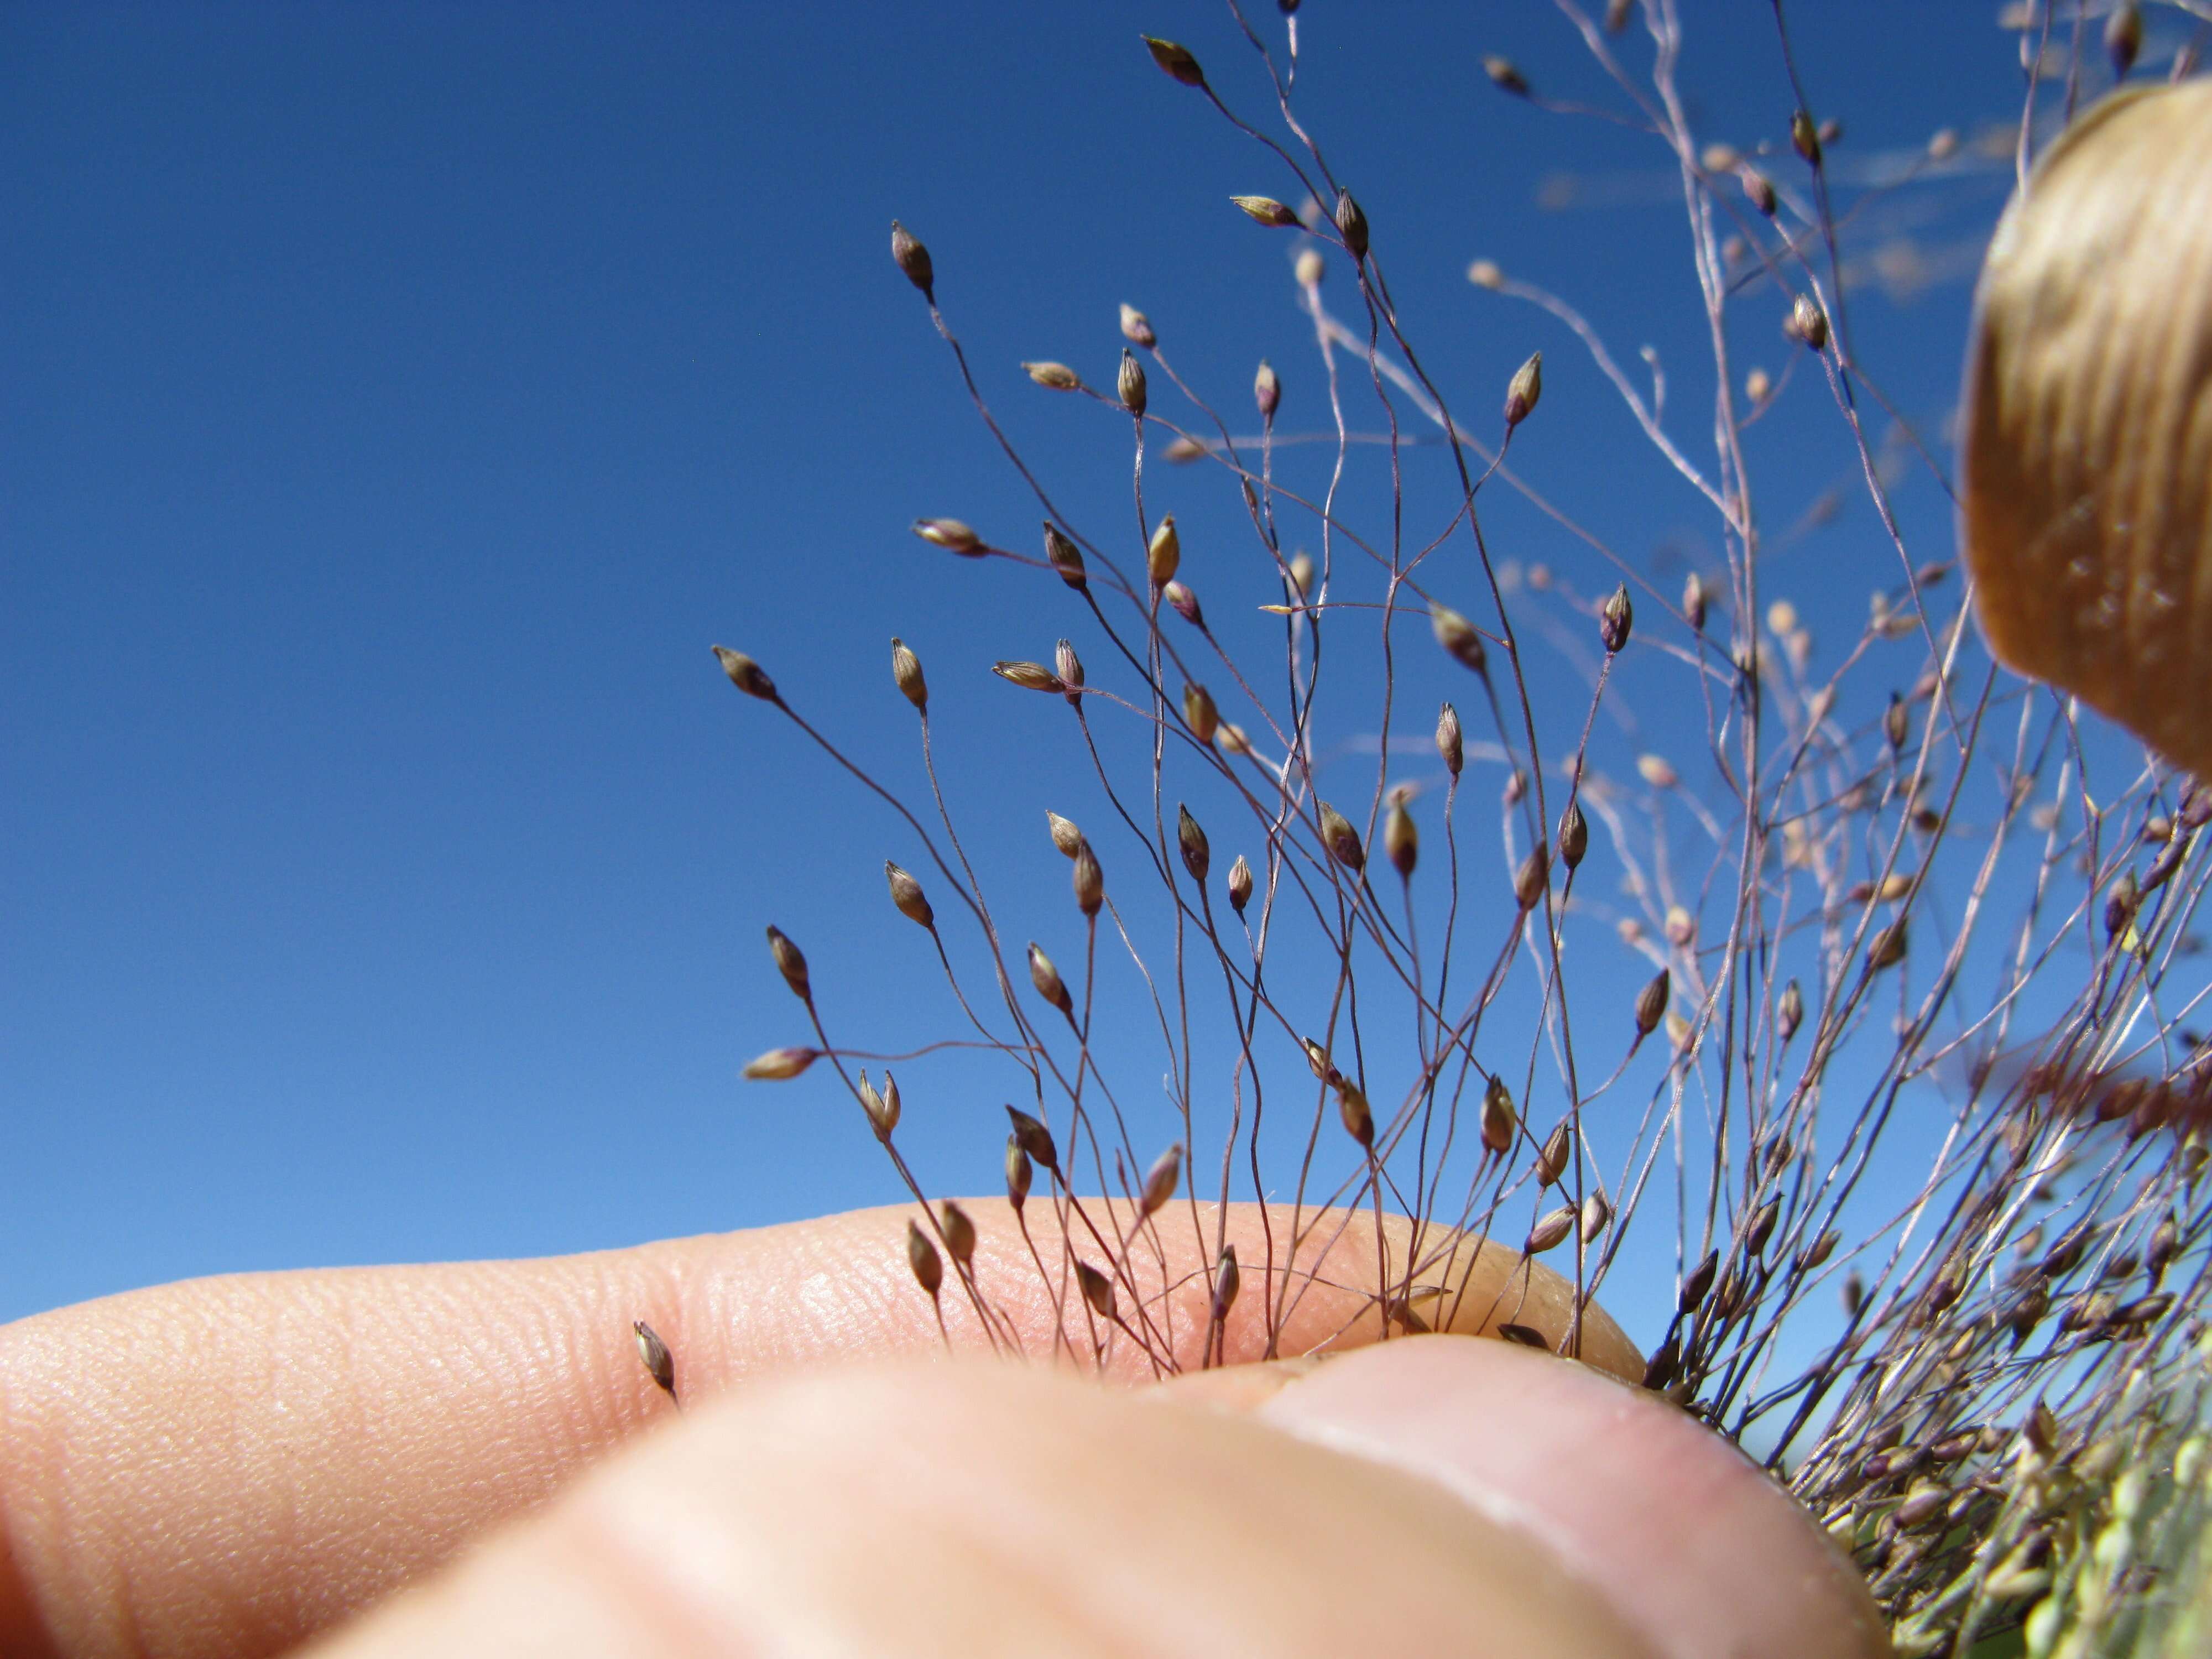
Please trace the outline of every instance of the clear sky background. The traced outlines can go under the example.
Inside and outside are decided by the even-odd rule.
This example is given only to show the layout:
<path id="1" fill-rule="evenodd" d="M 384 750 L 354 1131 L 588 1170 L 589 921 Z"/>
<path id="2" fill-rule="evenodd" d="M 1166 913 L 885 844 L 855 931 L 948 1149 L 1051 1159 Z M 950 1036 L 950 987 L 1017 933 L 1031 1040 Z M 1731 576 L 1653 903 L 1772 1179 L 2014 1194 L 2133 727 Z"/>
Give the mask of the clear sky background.
<path id="1" fill-rule="evenodd" d="M 234 1269 L 574 1250 L 787 1218 L 899 1195 L 827 1068 L 781 1088 L 738 1081 L 747 1058 L 805 1032 L 760 942 L 772 920 L 806 945 L 826 1006 L 857 1047 L 954 1034 L 940 981 L 882 895 L 880 860 L 912 854 L 889 817 L 718 675 L 710 641 L 751 650 L 811 715 L 911 784 L 911 720 L 884 668 L 892 633 L 923 651 L 961 811 L 1005 873 L 1012 935 L 1073 939 L 1065 878 L 1038 825 L 1081 781 L 981 665 L 1048 652 L 1071 614 L 1012 569 L 952 562 L 907 533 L 917 513 L 955 513 L 1026 551 L 1038 516 L 981 427 L 885 242 L 894 214 L 924 234 L 988 398 L 1094 531 L 1127 524 L 1125 428 L 1027 385 L 1018 360 L 1057 356 L 1110 386 L 1120 301 L 1150 312 L 1181 370 L 1241 412 L 1258 357 L 1281 369 L 1287 427 L 1322 424 L 1319 374 L 1277 234 L 1228 209 L 1231 191 L 1293 191 L 1279 167 L 1149 64 L 1139 27 L 1188 41 L 1240 109 L 1264 113 L 1264 82 L 1220 5 L 376 5 L 0 6 L 0 1318 L 160 1279 Z M 1648 138 L 1501 97 L 1478 55 L 1503 50 L 1547 90 L 1619 106 L 1550 5 L 1310 3 L 1303 108 L 1364 203 L 1410 325 L 1463 407 L 1487 413 L 1529 349 L 1547 350 L 1547 399 L 1516 460 L 1673 591 L 1684 539 L 1709 535 L 1695 498 L 1654 465 L 1562 327 L 1467 283 L 1467 261 L 1487 254 L 1574 299 L 1630 357 L 1646 341 L 1680 368 L 1671 423 L 1705 453 L 1698 314 L 1669 163 Z M 2022 79 L 1990 0 L 1802 0 L 1790 13 L 1814 107 L 1844 121 L 1839 170 L 1913 155 L 1933 131 L 2015 119 Z M 1891 199 L 1875 242 L 1917 253 L 1855 295 L 1862 355 L 1895 402 L 1939 441 L 1957 379 L 1972 255 L 2004 198 L 2009 168 L 1971 160 Z M 1702 131 L 1746 147 L 1784 138 L 1790 102 L 1765 3 L 1687 0 L 1686 86 Z M 949 1065 L 902 1070 L 915 1156 L 939 1189 L 993 1188 L 1006 1088 Z M 1778 547 L 1771 580 L 1863 616 L 1869 571 L 1895 562 L 1861 493 L 1828 524 Z M 1847 460 L 1830 407 L 1802 459 L 1779 422 L 1763 454 L 1769 528 L 1787 526 Z M 1593 587 L 1612 578 L 1534 516 L 1501 504 L 1493 534 Z M 1921 556 L 1949 556 L 1948 509 L 1924 479 L 1902 495 Z M 1166 474 L 1156 502 L 1226 526 L 1234 496 Z M 1224 559 L 1199 588 L 1224 617 L 1271 596 Z M 1778 372 L 1788 352 L 1769 294 L 1741 325 Z"/>

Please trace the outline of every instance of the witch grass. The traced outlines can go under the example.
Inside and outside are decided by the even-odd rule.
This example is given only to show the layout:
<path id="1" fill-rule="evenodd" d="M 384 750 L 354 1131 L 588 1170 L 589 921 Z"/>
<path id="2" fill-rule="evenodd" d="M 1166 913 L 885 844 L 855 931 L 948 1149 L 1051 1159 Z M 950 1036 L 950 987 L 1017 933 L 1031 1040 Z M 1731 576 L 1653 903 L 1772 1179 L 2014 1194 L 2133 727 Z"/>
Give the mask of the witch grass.
<path id="1" fill-rule="evenodd" d="M 1057 360 L 1022 363 L 1030 382 L 1090 406 L 1101 461 L 1129 477 L 1134 532 L 1078 523 L 993 414 L 981 382 L 1035 391 L 970 363 L 951 323 L 959 275 L 896 223 L 891 243 L 988 432 L 1036 499 L 1042 542 L 927 516 L 915 533 L 959 558 L 996 562 L 1059 643 L 1052 661 L 1000 660 L 1000 692 L 1056 697 L 1098 787 L 1088 828 L 1039 799 L 1039 843 L 1067 860 L 1071 910 L 1012 926 L 963 845 L 936 761 L 922 657 L 894 639 L 884 690 L 912 705 L 927 796 L 909 802 L 810 720 L 805 672 L 716 647 L 732 684 L 793 723 L 887 810 L 891 905 L 927 934 L 961 1032 L 912 1055 L 981 1046 L 1010 1067 L 1006 1195 L 1060 1316 L 1054 1354 L 1097 1366 L 1131 1349 L 1155 1374 L 1218 1362 L 1233 1309 L 1276 1345 L 1351 1215 L 1373 1212 L 1378 1243 L 1360 1295 L 1384 1335 L 1448 1322 L 1478 1234 L 1519 1239 L 1571 1282 L 1571 1312 L 1551 1332 L 1489 1309 L 1502 1334 L 1573 1353 L 1616 1268 L 1672 1261 L 1664 1304 L 1614 1307 L 1650 1340 L 1646 1383 L 1747 1446 L 1859 1558 L 1906 1654 L 1964 1653 L 1994 1631 L 2039 1656 L 2189 1642 L 2204 1613 L 2208 1065 L 2197 938 L 2212 793 L 1985 656 L 1948 549 L 1912 546 L 1893 505 L 1904 468 L 1948 477 L 1859 363 L 1842 282 L 1856 207 L 1965 164 L 1955 134 L 1872 190 L 1838 175 L 1839 131 L 1811 109 L 1778 3 L 1788 139 L 1753 157 L 1692 131 L 1675 0 L 1558 9 L 1614 91 L 1606 116 L 1677 173 L 1711 389 L 1709 455 L 1670 422 L 1661 364 L 1632 377 L 1599 321 L 1490 258 L 1469 268 L 1474 300 L 1583 355 L 1706 518 L 1711 549 L 1684 580 L 1661 580 L 1508 462 L 1515 443 L 1573 415 L 1533 350 L 1499 394 L 1440 386 L 1390 295 L 1392 246 L 1296 113 L 1297 6 L 1273 37 L 1229 0 L 1255 56 L 1218 82 L 1178 43 L 1145 42 L 1163 72 L 1249 142 L 1228 206 L 1285 243 L 1312 349 L 1317 430 L 1279 431 L 1285 378 L 1263 362 L 1250 386 L 1256 434 L 1176 371 L 1151 319 L 1125 305 L 1112 393 Z M 1763 584 L 1771 543 L 1745 437 L 1787 404 L 1825 406 L 1817 432 L 1874 506 L 1890 556 L 1859 617 L 1808 622 Z M 898 1149 L 899 1085 L 830 1031 L 799 946 L 771 927 L 771 955 L 812 1030 L 748 1069 L 781 1080 L 830 1062 L 915 1200 L 908 1257 L 940 1324 L 971 1321 L 994 1348 L 1023 1343 L 976 1265 L 973 1219 L 927 1194 Z M 1579 546 L 1572 574 L 1493 548 L 1485 501 L 1513 491 Z M 1194 548 L 1157 503 L 1164 459 L 1179 504 L 1209 483 L 1241 510 L 1243 546 Z M 1144 1126 L 1107 1075 L 1114 1058 L 1158 1039 L 1169 1120 Z M 1242 1262 L 1201 1196 L 1285 1204 Z M 1101 951 L 1129 968 L 1141 1030 L 1102 1033 Z M 1541 114 L 1589 115 L 1548 100 L 1541 75 L 1493 58 L 1489 79 Z M 1196 1280 L 1164 1283 L 1167 1228 L 1194 1230 Z M 1687 712 L 1653 749 L 1626 714 L 1638 703 Z M 1026 1206 L 1056 1212 L 1060 1259 L 1036 1252 Z M 2022 161 L 2047 125 L 2033 84 L 2016 143 Z M 1429 738 L 1411 684 L 1449 689 Z M 1275 643 L 1253 654 L 1255 606 Z"/>

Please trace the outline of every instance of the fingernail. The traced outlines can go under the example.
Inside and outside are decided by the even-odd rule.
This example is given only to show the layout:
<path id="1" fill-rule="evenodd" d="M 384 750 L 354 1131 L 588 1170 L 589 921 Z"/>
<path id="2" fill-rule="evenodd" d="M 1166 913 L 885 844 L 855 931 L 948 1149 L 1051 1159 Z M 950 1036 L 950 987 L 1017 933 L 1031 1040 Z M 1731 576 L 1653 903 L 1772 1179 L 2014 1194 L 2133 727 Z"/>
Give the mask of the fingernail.
<path id="1" fill-rule="evenodd" d="M 1146 1391 L 1146 1396 L 1182 1404 L 1200 1404 L 1243 1413 L 1251 1413 L 1284 1388 L 1314 1372 L 1330 1355 L 1309 1355 L 1255 1364 L 1221 1366 L 1176 1375 Z"/>
<path id="2" fill-rule="evenodd" d="M 1729 1443 L 1662 1400 L 1577 1364 L 1501 1342 L 1451 1336 L 1395 1340 L 1352 1353 L 1288 1382 L 1256 1406 L 1255 1418 L 1295 1436 L 1431 1480 L 1452 1490 L 1490 1518 L 1535 1536 L 1673 1659 L 1785 1652 L 1803 1659 L 1862 1659 L 1890 1652 L 1879 1613 L 1858 1572 L 1787 1493 Z"/>

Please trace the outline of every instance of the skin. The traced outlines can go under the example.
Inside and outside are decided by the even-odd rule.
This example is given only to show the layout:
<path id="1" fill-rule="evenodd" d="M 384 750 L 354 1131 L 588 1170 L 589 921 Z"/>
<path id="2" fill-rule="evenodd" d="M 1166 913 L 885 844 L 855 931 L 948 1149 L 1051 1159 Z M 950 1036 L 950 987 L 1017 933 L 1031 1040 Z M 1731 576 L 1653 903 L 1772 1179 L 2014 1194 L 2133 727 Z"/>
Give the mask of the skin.
<path id="1" fill-rule="evenodd" d="M 904 1261 L 902 1210 L 551 1261 L 243 1276 L 138 1291 L 0 1328 L 0 1652 L 25 1658 L 277 1655 L 324 1636 L 330 1654 L 453 1655 L 1522 1652 L 1658 1656 L 1779 1650 L 1838 1657 L 1884 1651 L 1864 1589 L 1780 1491 L 1715 1436 L 1605 1370 L 1638 1375 L 1641 1361 L 1607 1321 L 1584 1328 L 1584 1364 L 1507 1344 L 1439 1335 L 1380 1343 L 1347 1285 L 1374 1272 L 1370 1224 L 1348 1229 L 1285 1330 L 1285 1346 L 1340 1356 L 1188 1376 L 1161 1387 L 1124 1339 L 1114 1387 L 1050 1364 L 1053 1304 L 1001 1202 L 975 1202 L 980 1275 L 1030 1358 L 990 1359 L 975 1316 L 947 1282 L 952 1364 Z M 1495 1248 L 1478 1257 L 1460 1328 L 1512 1321 L 1562 1340 L 1571 1294 Z M 1261 1218 L 1246 1208 L 1228 1219 L 1246 1269 L 1228 1358 L 1262 1353 Z M 668 1338 L 688 1410 L 678 1415 L 638 1365 L 628 1325 L 641 1316 Z M 1178 1345 L 1201 1340 L 1205 1291 L 1164 1228 Z M 1059 1260 L 1045 1203 L 1030 1212 L 1044 1260 Z"/>

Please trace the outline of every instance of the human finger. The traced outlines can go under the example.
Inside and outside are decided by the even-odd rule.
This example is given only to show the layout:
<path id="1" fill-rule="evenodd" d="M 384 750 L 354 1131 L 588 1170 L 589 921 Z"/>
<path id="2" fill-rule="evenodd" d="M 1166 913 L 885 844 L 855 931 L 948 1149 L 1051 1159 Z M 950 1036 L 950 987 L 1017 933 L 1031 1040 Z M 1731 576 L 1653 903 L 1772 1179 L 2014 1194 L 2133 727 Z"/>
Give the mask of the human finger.
<path id="1" fill-rule="evenodd" d="M 1227 1412 L 1175 1397 L 1105 1390 L 1030 1367 L 910 1364 L 768 1383 L 723 1401 L 608 1466 L 551 1509 L 318 1651 L 317 1659 L 514 1656 L 558 1659 L 804 1651 L 818 1655 L 1131 1654 L 1570 1653 L 1592 1659 L 1684 1659 L 1711 1654 L 1788 1652 L 1808 1659 L 1866 1659 L 1887 1650 L 1869 1596 L 1817 1528 L 1736 1452 L 1670 1408 L 1570 1363 L 1497 1345 L 1436 1337 L 1373 1348 L 1296 1376 L 1259 1412 Z M 1553 1459 L 1583 1443 L 1602 1451 L 1547 1470 L 1493 1457 L 1477 1441 L 1521 1437 Z"/>
<path id="2" fill-rule="evenodd" d="M 0 1334 L 0 1651 L 30 1656 L 250 1656 L 277 1652 L 434 1567 L 486 1526 L 541 1503 L 572 1474 L 667 1410 L 635 1360 L 629 1322 L 647 1320 L 673 1346 L 681 1389 L 691 1398 L 840 1358 L 927 1351 L 940 1342 L 931 1307 L 913 1280 L 902 1242 L 908 1211 L 890 1210 L 550 1261 L 248 1275 L 161 1287 L 20 1322 Z M 1281 1352 L 1371 1339 L 1376 1254 L 1371 1219 L 1354 1216 L 1298 1254 L 1298 1288 L 1283 1294 L 1290 1215 L 1243 1206 L 1226 1218 L 1250 1283 L 1224 1333 L 1225 1358 L 1258 1358 L 1275 1308 Z M 1006 1329 L 1033 1355 L 1049 1354 L 1062 1319 L 1086 1328 L 1049 1271 L 1063 1255 L 1050 1206 L 1036 1200 L 1025 1240 L 1001 1203 L 977 1204 L 976 1279 Z M 1466 1246 L 1449 1268 L 1455 1295 L 1419 1303 L 1439 1321 L 1455 1309 L 1463 1328 L 1512 1322 L 1563 1342 L 1574 1297 L 1558 1277 L 1498 1248 Z M 1202 1210 L 1197 1224 L 1161 1230 L 1159 1255 L 1130 1252 L 1126 1315 L 1135 1328 L 1150 1320 L 1178 1364 L 1195 1362 L 1204 1341 L 1212 1218 Z M 1594 1309 L 1583 1327 L 1584 1352 L 1632 1370 L 1634 1350 Z M 954 1344 L 985 1346 L 982 1321 L 949 1284 L 946 1326 Z M 1118 1337 L 1109 1362 L 1132 1378 L 1152 1374 L 1139 1345 Z M 1411 1236 L 1394 1221 L 1389 1255 L 1403 1267 Z M 1079 1236 L 1076 1253 L 1105 1260 L 1095 1240 Z"/>

